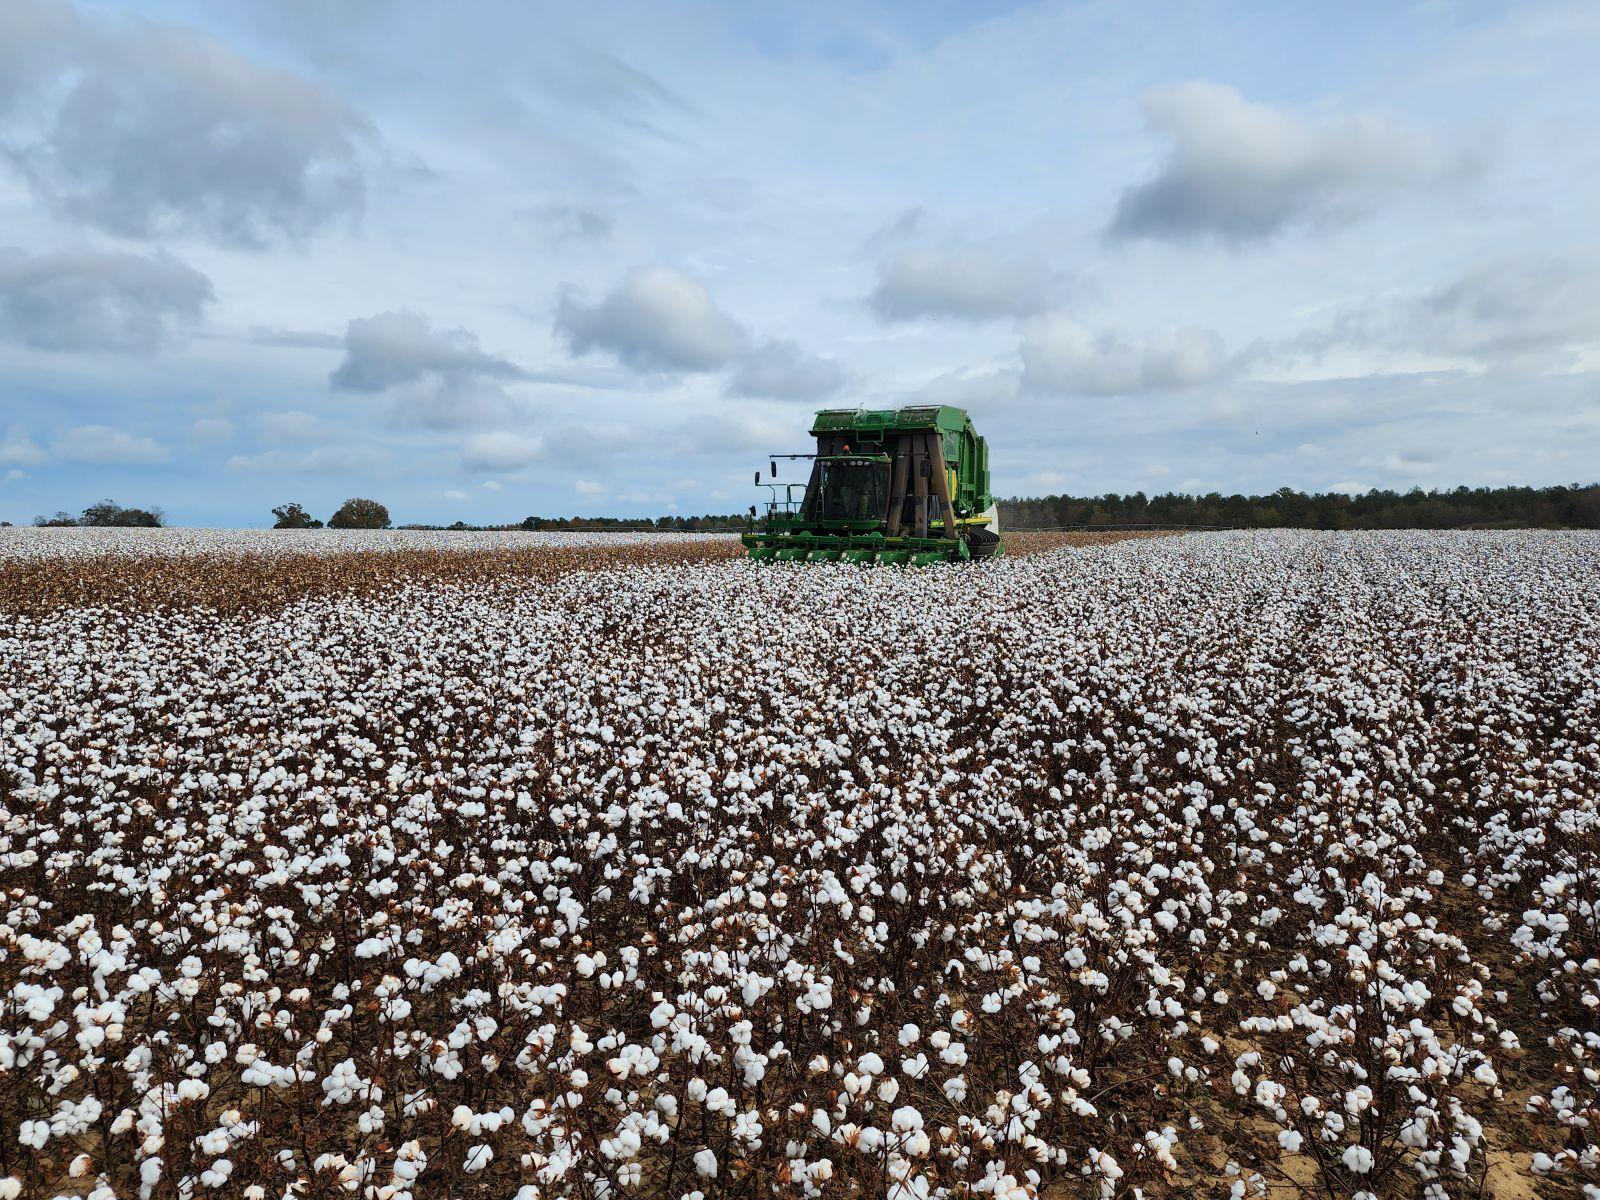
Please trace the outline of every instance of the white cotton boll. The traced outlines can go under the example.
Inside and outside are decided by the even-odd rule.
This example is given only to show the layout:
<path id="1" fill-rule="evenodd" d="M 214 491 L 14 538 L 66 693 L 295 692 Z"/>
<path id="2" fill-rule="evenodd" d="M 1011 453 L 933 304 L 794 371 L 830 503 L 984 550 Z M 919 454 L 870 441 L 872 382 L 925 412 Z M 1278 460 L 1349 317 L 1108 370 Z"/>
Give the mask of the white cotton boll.
<path id="1" fill-rule="evenodd" d="M 1278 1145 L 1285 1151 L 1292 1154 L 1298 1153 L 1302 1145 L 1302 1135 L 1296 1130 L 1281 1130 L 1277 1136 Z"/>
<path id="2" fill-rule="evenodd" d="M 895 1131 L 903 1133 L 922 1129 L 924 1124 L 923 1117 L 917 1109 L 909 1106 L 903 1106 L 895 1110 L 892 1115 L 891 1122 Z"/>
<path id="3" fill-rule="evenodd" d="M 1282 1085 L 1272 1081 L 1263 1079 L 1257 1083 L 1254 1094 L 1256 1102 L 1264 1107 L 1273 1108 L 1279 1104 L 1286 1094 L 1286 1090 Z"/>
<path id="4" fill-rule="evenodd" d="M 882 1058 L 874 1052 L 868 1052 L 860 1057 L 858 1061 L 858 1070 L 864 1074 L 873 1075 L 881 1074 L 885 1068 Z"/>
<path id="5" fill-rule="evenodd" d="M 211 1164 L 210 1168 L 201 1173 L 201 1181 L 207 1188 L 219 1188 L 225 1185 L 233 1169 L 233 1164 L 228 1159 L 219 1159 Z"/>
<path id="6" fill-rule="evenodd" d="M 22 1182 L 13 1176 L 8 1176 L 0 1179 L 0 1200 L 17 1200 L 21 1193 Z"/>
<path id="7" fill-rule="evenodd" d="M 485 1143 L 479 1143 L 468 1150 L 463 1162 L 463 1169 L 469 1172 L 477 1172 L 486 1168 L 494 1158 L 492 1147 Z"/>
<path id="8" fill-rule="evenodd" d="M 1124 1172 L 1117 1161 L 1112 1155 L 1099 1150 L 1090 1150 L 1090 1158 L 1096 1168 L 1106 1179 L 1113 1181 L 1121 1178 Z"/>
<path id="9" fill-rule="evenodd" d="M 702 1178 L 715 1178 L 718 1173 L 718 1161 L 714 1152 L 709 1149 L 702 1149 L 694 1155 L 694 1165 L 698 1176 Z"/>
<path id="10" fill-rule="evenodd" d="M 1372 1168 L 1374 1160 L 1371 1151 L 1364 1147 L 1357 1145 L 1351 1145 L 1345 1149 L 1341 1159 L 1345 1167 L 1353 1173 L 1360 1174 L 1368 1173 Z"/>

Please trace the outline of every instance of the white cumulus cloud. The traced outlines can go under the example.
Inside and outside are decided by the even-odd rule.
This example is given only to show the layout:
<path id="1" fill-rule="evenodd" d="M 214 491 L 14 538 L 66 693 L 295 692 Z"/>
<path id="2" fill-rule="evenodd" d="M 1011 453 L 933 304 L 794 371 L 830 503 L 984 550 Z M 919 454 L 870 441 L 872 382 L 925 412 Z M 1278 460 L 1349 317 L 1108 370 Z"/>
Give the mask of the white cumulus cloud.
<path id="1" fill-rule="evenodd" d="M 568 289 L 558 298 L 556 329 L 577 356 L 597 351 L 609 353 L 628 366 L 641 371 L 710 371 L 725 366 L 745 350 L 749 336 L 740 324 L 717 307 L 704 285 L 672 268 L 656 266 L 634 269 L 598 303 L 589 304 L 577 290 Z"/>
<path id="2" fill-rule="evenodd" d="M 1265 238 L 1299 222 L 1337 223 L 1355 219 L 1393 197 L 1460 177 L 1470 160 L 1446 152 L 1431 138 L 1385 116 L 1365 114 L 1314 123 L 1271 106 L 1246 100 L 1235 88 L 1208 81 L 1193 81 L 1150 91 L 1142 99 L 1147 125 L 1171 141 L 1170 153 L 1153 178 L 1122 193 L 1110 230 L 1113 236 L 1180 240 L 1211 237 L 1234 243 Z"/>
<path id="3" fill-rule="evenodd" d="M 462 444 L 462 464 L 465 469 L 476 472 L 512 471 L 530 465 L 544 456 L 544 442 L 540 436 L 507 431 L 492 431 L 469 436 Z"/>

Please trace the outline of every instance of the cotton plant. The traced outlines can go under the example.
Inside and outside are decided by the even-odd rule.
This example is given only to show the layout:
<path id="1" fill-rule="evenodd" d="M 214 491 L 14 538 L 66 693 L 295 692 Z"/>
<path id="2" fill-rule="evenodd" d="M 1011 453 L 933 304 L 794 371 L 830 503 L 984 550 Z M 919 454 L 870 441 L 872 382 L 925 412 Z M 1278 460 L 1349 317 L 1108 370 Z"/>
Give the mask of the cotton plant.
<path id="1" fill-rule="evenodd" d="M 1204 534 L 910 571 L 728 562 L 737 543 L 407 541 L 378 533 L 314 552 L 223 535 L 63 539 L 58 553 L 6 533 L 0 575 L 0 746 L 0 1195 L 429 1197 L 728 1196 L 760 1189 L 802 1197 L 1262 1196 L 1288 1176 L 1340 1197 L 1475 1195 L 1496 1126 L 1513 1114 L 1535 1132 L 1524 1162 L 1555 1195 L 1595 1186 L 1596 804 L 1600 791 L 1600 540 L 1591 534 Z M 1504 1079 L 1532 1080 L 1530 1112 Z M 57 591 L 17 592 L 43 570 Z"/>

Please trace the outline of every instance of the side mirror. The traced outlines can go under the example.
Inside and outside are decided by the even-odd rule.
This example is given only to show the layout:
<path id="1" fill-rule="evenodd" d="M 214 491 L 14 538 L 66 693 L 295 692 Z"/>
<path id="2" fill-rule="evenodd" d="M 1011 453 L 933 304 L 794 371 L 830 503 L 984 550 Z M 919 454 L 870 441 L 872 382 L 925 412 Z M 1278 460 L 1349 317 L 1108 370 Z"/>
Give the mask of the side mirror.
<path id="1" fill-rule="evenodd" d="M 755 485 L 759 486 L 761 482 L 759 470 L 754 473 L 754 481 Z"/>
<path id="2" fill-rule="evenodd" d="M 776 463 L 777 462 L 773 461 L 769 463 L 770 471 L 770 478 L 776 479 L 777 470 Z"/>
<path id="3" fill-rule="evenodd" d="M 757 514 L 757 509 L 755 505 L 751 505 L 749 508 L 749 514 L 752 519 L 756 518 Z"/>

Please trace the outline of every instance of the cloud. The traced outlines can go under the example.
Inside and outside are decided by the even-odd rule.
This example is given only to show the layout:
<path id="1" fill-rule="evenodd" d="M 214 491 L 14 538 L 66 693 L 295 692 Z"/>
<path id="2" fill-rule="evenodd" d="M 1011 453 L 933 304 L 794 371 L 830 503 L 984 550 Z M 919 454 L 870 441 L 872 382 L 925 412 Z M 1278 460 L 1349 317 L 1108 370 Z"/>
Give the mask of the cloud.
<path id="1" fill-rule="evenodd" d="M 141 21 L 88 23 L 61 0 L 12 0 L 0 34 L 11 37 L 9 51 L 0 51 L 0 114 L 26 109 L 28 133 L 7 138 L 3 149 L 36 193 L 60 213 L 122 236 L 148 238 L 188 233 L 230 246 L 257 247 L 282 239 L 298 240 L 359 212 L 364 200 L 364 156 L 377 139 L 371 124 L 342 100 L 305 77 L 254 62 L 198 32 Z"/>
<path id="2" fill-rule="evenodd" d="M 18 426 L 13 426 L 7 430 L 5 437 L 0 440 L 0 463 L 13 466 L 22 465 L 38 465 L 43 463 L 46 457 L 42 448 L 29 436 L 28 431 Z"/>
<path id="3" fill-rule="evenodd" d="M 1 113 L 26 90 L 39 84 L 67 66 L 71 60 L 71 47 L 85 37 L 86 32 L 75 11 L 65 4 L 49 0 L 9 0 L 0 10 L 0 109 Z"/>
<path id="4" fill-rule="evenodd" d="M 1053 314 L 1025 324 L 1021 351 L 1023 363 L 1022 389 L 1027 392 L 1078 395 L 1114 395 L 1176 390 L 1196 386 L 1219 378 L 1230 365 L 1220 338 L 1212 331 L 1188 328 L 1160 332 L 1138 342 L 1131 342 L 1114 333 L 1094 334 L 1066 316 Z"/>
<path id="5" fill-rule="evenodd" d="M 1248 102 L 1236 89 L 1205 80 L 1149 91 L 1142 100 L 1148 127 L 1172 140 L 1171 151 L 1154 178 L 1123 192 L 1108 232 L 1114 237 L 1183 240 L 1214 238 L 1235 244 L 1266 238 L 1298 223 L 1337 224 L 1354 220 L 1391 198 L 1464 176 L 1471 161 L 1448 154 L 1427 137 L 1381 116 L 1366 115 L 1313 124 L 1266 105 Z"/>
<path id="6" fill-rule="evenodd" d="M 95 424 L 71 428 L 53 442 L 52 449 L 57 456 L 66 459 L 103 464 L 153 464 L 165 462 L 170 458 L 169 452 L 150 437 L 134 435 L 102 425 Z"/>
<path id="7" fill-rule="evenodd" d="M 1600 274 L 1567 260 L 1532 258 L 1497 263 L 1464 275 L 1449 284 L 1415 296 L 1368 302 L 1345 313 L 1334 325 L 1305 339 L 1308 346 L 1377 345 L 1463 358 L 1487 365 L 1566 365 L 1580 348 L 1600 344 Z"/>
<path id="8" fill-rule="evenodd" d="M 390 393 L 395 401 L 391 416 L 398 425 L 438 429 L 463 428 L 508 419 L 516 413 L 516 404 L 500 385 L 503 381 L 525 379 L 526 373 L 511 361 L 483 352 L 475 336 L 464 329 L 435 329 L 422 314 L 398 310 L 350 320 L 344 340 L 345 356 L 328 378 L 333 388 L 356 393 Z"/>
<path id="9" fill-rule="evenodd" d="M 486 354 L 479 347 L 476 337 L 466 330 L 435 330 L 423 315 L 409 311 L 391 311 L 349 321 L 345 337 L 343 360 L 330 376 L 330 383 L 337 389 L 361 392 L 378 392 L 432 376 L 517 378 L 523 372 L 506 360 Z"/>
<path id="10" fill-rule="evenodd" d="M 1038 258 L 1003 257 L 975 247 L 905 250 L 881 266 L 878 282 L 867 302 L 881 320 L 893 322 L 932 318 L 951 318 L 974 321 L 1029 316 L 1048 308 L 1055 277 L 1047 264 Z"/>
<path id="11" fill-rule="evenodd" d="M 708 371 L 720 368 L 745 351 L 749 338 L 742 326 L 718 309 L 702 284 L 669 267 L 636 268 L 598 304 L 588 305 L 578 291 L 568 288 L 558 299 L 555 327 L 575 356 L 603 350 L 636 371 Z"/>
<path id="12" fill-rule="evenodd" d="M 606 487 L 602 484 L 587 480 L 579 479 L 574 481 L 573 487 L 576 492 L 585 497 L 594 498 L 603 497 L 606 493 Z"/>
<path id="13" fill-rule="evenodd" d="M 466 470 L 475 472 L 510 471 L 528 466 L 545 456 L 544 440 L 539 436 L 507 431 L 495 431 L 470 436 L 462 443 L 462 465 Z"/>
<path id="14" fill-rule="evenodd" d="M 814 399 L 834 394 L 842 388 L 849 376 L 835 360 L 806 352 L 792 340 L 773 339 L 763 343 L 743 358 L 729 380 L 727 390 L 731 395 L 788 399 Z"/>
<path id="15" fill-rule="evenodd" d="M 274 474 L 362 474 L 384 469 L 390 465 L 389 456 L 377 448 L 360 445 L 325 445 L 302 450 L 271 449 L 251 455 L 236 455 L 228 458 L 227 465 L 231 470 Z"/>
<path id="16" fill-rule="evenodd" d="M 443 497 L 448 500 L 455 502 L 468 502 L 473 498 L 470 493 L 459 489 L 448 489 L 443 492 Z"/>
<path id="17" fill-rule="evenodd" d="M 82 251 L 35 255 L 16 250 L 0 250 L 0 337 L 48 351 L 102 351 L 147 354 L 179 341 L 215 296 L 208 278 L 162 250 L 152 257 L 120 252 Z"/>
<path id="18" fill-rule="evenodd" d="M 1451 284 L 1427 294 L 1412 306 L 1412 315 L 1424 341 L 1435 348 L 1486 358 L 1518 356 L 1600 342 L 1600 276 L 1569 261 L 1544 258 L 1500 263 L 1463 276 Z"/>

